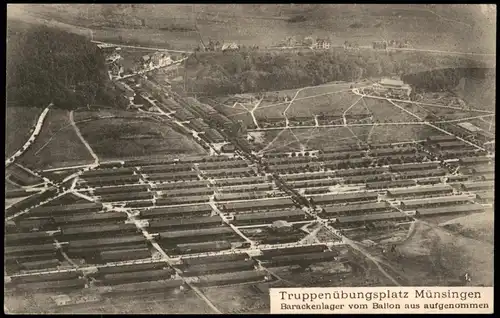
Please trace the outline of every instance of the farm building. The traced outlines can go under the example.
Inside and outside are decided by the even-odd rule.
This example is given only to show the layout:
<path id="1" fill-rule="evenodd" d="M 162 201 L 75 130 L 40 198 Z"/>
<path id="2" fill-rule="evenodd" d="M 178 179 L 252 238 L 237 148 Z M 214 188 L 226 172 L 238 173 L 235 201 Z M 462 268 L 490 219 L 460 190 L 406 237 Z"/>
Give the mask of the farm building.
<path id="1" fill-rule="evenodd" d="M 240 283 L 262 281 L 267 280 L 268 276 L 267 272 L 263 271 L 256 271 L 253 270 L 249 271 L 243 271 L 232 273 L 216 274 L 201 276 L 199 277 L 199 281 L 195 283 L 196 285 L 205 286 L 223 285 Z"/>
<path id="2" fill-rule="evenodd" d="M 147 246 L 142 248 L 126 249 L 106 251 L 101 251 L 99 255 L 100 259 L 103 263 L 110 262 L 114 262 L 131 260 L 144 259 L 151 258 L 151 254 Z"/>
<path id="3" fill-rule="evenodd" d="M 26 246 L 5 246 L 4 250 L 4 254 L 6 258 L 12 258 L 16 259 L 23 256 L 36 255 L 42 255 L 46 256 L 55 255 L 56 250 L 57 250 L 54 244 L 50 244 L 38 244 Z"/>
<path id="4" fill-rule="evenodd" d="M 227 262 L 241 260 L 249 259 L 250 258 L 248 254 L 244 253 L 235 253 L 233 254 L 225 254 L 209 256 L 205 256 L 199 257 L 200 256 L 186 258 L 182 258 L 182 260 L 183 264 L 188 265 L 205 264 L 214 263 Z"/>
<path id="5" fill-rule="evenodd" d="M 167 280 L 171 278 L 175 273 L 174 269 L 168 268 L 163 269 L 151 270 L 137 272 L 115 273 L 105 274 L 101 280 L 102 285 L 115 285 L 132 283 L 141 282 L 147 281 L 148 282 L 160 280 Z"/>
<path id="6" fill-rule="evenodd" d="M 129 184 L 138 183 L 140 179 L 140 176 L 136 175 L 123 175 L 121 176 L 115 176 L 99 177 L 95 177 L 82 179 L 85 183 L 86 185 L 91 186 L 105 186 L 110 185 Z"/>
<path id="7" fill-rule="evenodd" d="M 262 184 L 244 185 L 240 186 L 226 187 L 219 189 L 223 193 L 236 193 L 240 192 L 257 191 L 269 191 L 273 189 L 273 185 L 268 183 L 264 183 Z"/>
<path id="8" fill-rule="evenodd" d="M 201 205 L 196 205 L 176 206 L 160 208 L 154 208 L 141 211 L 140 214 L 142 218 L 168 217 L 187 216 L 189 217 L 206 215 L 211 213 L 213 208 L 208 204 L 199 204 Z"/>
<path id="9" fill-rule="evenodd" d="M 404 221 L 409 220 L 409 217 L 405 214 L 401 212 L 390 212 L 386 213 L 375 213 L 367 215 L 349 216 L 341 216 L 336 219 L 336 224 L 340 226 L 361 226 L 367 223 L 385 221 L 397 221 L 401 222 Z"/>
<path id="10" fill-rule="evenodd" d="M 138 272 L 143 271 L 154 270 L 167 268 L 169 267 L 167 263 L 163 261 L 157 262 L 159 261 L 150 261 L 152 262 L 144 263 L 130 264 L 115 266 L 117 265 L 110 266 L 102 265 L 104 266 L 99 266 L 98 271 L 98 275 L 110 274 L 115 273 Z"/>
<path id="11" fill-rule="evenodd" d="M 461 157 L 470 156 L 478 156 L 484 154 L 473 148 L 472 149 L 466 148 L 458 148 L 456 149 L 452 149 L 442 150 L 438 151 L 438 155 L 443 159 L 456 159 Z"/>
<path id="12" fill-rule="evenodd" d="M 334 152 L 330 153 L 330 152 L 326 153 L 322 153 L 318 155 L 318 159 L 321 160 L 337 160 L 355 158 L 359 158 L 364 156 L 364 152 L 362 151 L 350 151 L 348 152 Z"/>
<path id="13" fill-rule="evenodd" d="M 444 169 L 438 168 L 440 169 L 427 170 L 423 170 L 407 171 L 399 173 L 399 177 L 403 179 L 411 179 L 427 177 L 439 176 L 443 176 L 448 172 Z"/>
<path id="14" fill-rule="evenodd" d="M 327 215 L 331 217 L 345 215 L 353 215 L 378 212 L 384 211 L 390 209 L 390 206 L 383 202 L 379 202 L 377 203 L 356 204 L 352 204 L 341 206 L 335 206 L 325 207 L 322 212 L 322 213 Z"/>
<path id="15" fill-rule="evenodd" d="M 178 189 L 164 190 L 162 191 L 162 195 L 166 197 L 181 197 L 194 196 L 198 196 L 213 195 L 214 191 L 213 189 L 206 187 L 202 187 L 204 188 L 190 188 Z"/>
<path id="16" fill-rule="evenodd" d="M 454 140 L 456 141 L 448 141 L 440 142 L 436 143 L 437 148 L 441 150 L 451 149 L 458 148 L 465 148 L 469 146 L 463 142 L 459 140 Z"/>
<path id="17" fill-rule="evenodd" d="M 192 218 L 168 219 L 157 219 L 149 221 L 149 228 L 154 230 L 165 229 L 191 229 L 209 227 L 220 225 L 223 223 L 221 218 L 218 216 L 208 216 L 204 217 Z"/>
<path id="18" fill-rule="evenodd" d="M 160 184 L 156 184 L 154 188 L 157 190 L 164 190 L 183 189 L 188 189 L 203 188 L 208 187 L 209 183 L 208 181 L 204 180 L 198 180 L 198 181 L 176 182 L 166 183 Z"/>
<path id="19" fill-rule="evenodd" d="M 185 204 L 198 203 L 207 202 L 209 201 L 211 196 L 209 195 L 196 195 L 198 196 L 178 197 L 169 197 L 156 199 L 156 205 L 159 206 L 180 205 Z"/>
<path id="20" fill-rule="evenodd" d="M 329 188 L 327 187 L 323 187 L 321 188 L 308 188 L 304 190 L 304 194 L 308 195 L 323 194 L 330 192 Z"/>
<path id="21" fill-rule="evenodd" d="M 43 206 L 34 208 L 30 211 L 30 215 L 51 215 L 62 214 L 77 213 L 81 213 L 96 212 L 102 209 L 102 203 L 80 203 L 76 204 L 61 206 Z"/>
<path id="22" fill-rule="evenodd" d="M 216 179 L 215 181 L 218 186 L 231 186 L 238 185 L 251 184 L 264 183 L 269 181 L 267 177 L 259 176 L 252 176 L 250 177 L 232 178 L 220 179 Z"/>
<path id="23" fill-rule="evenodd" d="M 125 167 L 145 166 L 152 165 L 163 165 L 174 164 L 176 161 L 169 158 L 157 158 L 151 159 L 147 158 L 149 159 L 137 159 L 133 160 L 125 161 L 123 165 Z"/>
<path id="24" fill-rule="evenodd" d="M 307 163 L 301 163 L 287 164 L 273 165 L 269 167 L 271 171 L 290 173 L 305 171 L 319 171 L 321 168 L 321 164 L 317 162 L 311 162 Z"/>
<path id="25" fill-rule="evenodd" d="M 351 168 L 360 167 L 367 167 L 371 164 L 372 160 L 373 159 L 367 158 L 352 158 L 354 159 L 345 160 L 325 161 L 324 164 L 325 168 L 332 169 L 345 169 L 351 167 Z"/>
<path id="26" fill-rule="evenodd" d="M 236 149 L 234 145 L 230 144 L 226 144 L 221 147 L 221 151 L 224 152 L 230 153 L 235 151 Z"/>
<path id="27" fill-rule="evenodd" d="M 312 199 L 315 204 L 321 204 L 319 205 L 328 204 L 336 204 L 353 202 L 374 201 L 378 200 L 378 194 L 371 192 L 353 192 L 351 193 L 346 193 L 332 194 L 316 196 L 311 196 L 308 198 Z"/>
<path id="28" fill-rule="evenodd" d="M 54 258 L 52 259 L 42 260 L 27 262 L 21 263 L 20 267 L 25 270 L 36 270 L 45 269 L 56 268 L 60 265 L 60 261 L 58 259 Z"/>
<path id="29" fill-rule="evenodd" d="M 414 170 L 426 170 L 435 169 L 439 167 L 439 163 L 435 162 L 430 162 L 426 163 L 418 163 L 404 164 L 392 165 L 390 166 L 390 170 L 394 172 L 398 172 Z"/>
<path id="30" fill-rule="evenodd" d="M 210 274 L 237 272 L 249 270 L 253 269 L 255 265 L 252 260 L 236 260 L 229 262 L 223 262 L 202 264 L 192 265 L 188 266 L 183 272 L 184 275 L 189 276 L 196 276 Z"/>
<path id="31" fill-rule="evenodd" d="M 400 148 L 385 148 L 373 149 L 369 150 L 368 154 L 373 157 L 379 157 L 395 155 L 404 154 L 408 154 L 415 153 L 416 149 L 415 147 L 402 147 Z"/>
<path id="32" fill-rule="evenodd" d="M 262 249 L 262 256 L 259 256 L 259 259 L 269 259 L 276 256 L 287 255 L 301 254 L 310 253 L 322 252 L 326 250 L 328 246 L 320 244 L 321 245 L 311 245 L 291 247 L 275 249 Z"/>
<path id="33" fill-rule="evenodd" d="M 431 136 L 427 138 L 427 143 L 433 144 L 441 142 L 446 142 L 453 141 L 457 140 L 455 136 L 453 135 L 437 135 L 435 136 Z"/>
<path id="34" fill-rule="evenodd" d="M 335 260 L 340 254 L 336 251 L 325 251 L 323 252 L 319 252 L 300 254 L 294 254 L 275 256 L 271 258 L 266 262 L 265 266 L 282 266 L 299 264 L 303 265 L 307 265 L 315 263 L 331 261 Z"/>
<path id="35" fill-rule="evenodd" d="M 486 181 L 482 182 L 474 182 L 462 183 L 461 186 L 462 190 L 465 191 L 470 191 L 485 190 L 489 190 L 494 189 L 494 182 L 489 181 Z"/>
<path id="36" fill-rule="evenodd" d="M 392 175 L 390 174 L 375 174 L 373 175 L 361 175 L 344 178 L 344 183 L 347 184 L 352 184 L 367 183 L 374 182 L 387 181 L 391 181 L 392 179 Z"/>
<path id="37" fill-rule="evenodd" d="M 468 157 L 460 158 L 459 160 L 459 164 L 462 166 L 474 165 L 482 163 L 483 164 L 489 163 L 492 161 L 491 158 L 485 156 L 481 156 L 479 157 Z"/>
<path id="38" fill-rule="evenodd" d="M 405 197 L 415 197 L 429 195 L 434 195 L 432 196 L 440 195 L 444 195 L 453 193 L 453 188 L 448 185 L 433 185 L 435 186 L 417 187 L 401 189 L 388 189 L 388 195 L 392 197 L 396 197 L 400 198 Z"/>
<path id="39" fill-rule="evenodd" d="M 45 282 L 29 283 L 16 285 L 15 287 L 17 290 L 29 293 L 33 292 L 33 290 L 40 291 L 59 291 L 74 290 L 84 288 L 86 285 L 86 280 L 82 279 L 67 279 L 69 280 L 55 281 Z"/>
<path id="40" fill-rule="evenodd" d="M 113 169 L 100 169 L 84 171 L 81 175 L 82 178 L 105 177 L 111 176 L 126 175 L 133 175 L 135 170 L 134 168 L 115 168 Z"/>
<path id="41" fill-rule="evenodd" d="M 295 207 L 295 203 L 289 198 L 280 198 L 278 199 L 269 199 L 257 200 L 250 202 L 236 202 L 226 203 L 222 204 L 222 209 L 226 212 L 251 211 L 281 209 Z"/>
<path id="42" fill-rule="evenodd" d="M 76 225 L 80 226 L 81 225 L 90 223 L 95 224 L 95 223 L 114 222 L 125 221 L 127 218 L 127 214 L 123 212 L 106 212 L 102 213 L 98 213 L 80 214 L 54 217 L 54 223 L 64 226 L 65 225 Z"/>
<path id="43" fill-rule="evenodd" d="M 297 188 L 318 187 L 323 186 L 325 187 L 337 185 L 339 181 L 335 179 L 324 179 L 320 180 L 310 180 L 294 181 L 290 183 L 296 188 Z"/>
<path id="44" fill-rule="evenodd" d="M 196 171 L 184 171 L 182 172 L 160 173 L 151 174 L 147 174 L 146 177 L 149 180 L 158 182 L 161 181 L 179 181 L 194 180 L 198 180 L 198 172 Z"/>
<path id="45" fill-rule="evenodd" d="M 150 186 L 146 185 L 139 184 L 137 185 L 115 186 L 103 188 L 98 188 L 91 190 L 95 195 L 103 195 L 118 194 L 122 193 L 139 192 L 143 192 L 148 190 Z"/>
<path id="46" fill-rule="evenodd" d="M 129 201 L 146 200 L 150 200 L 154 198 L 154 196 L 153 192 L 149 192 L 145 191 L 147 192 L 138 192 L 124 193 L 112 194 L 102 195 L 99 197 L 99 201 L 104 202 L 120 202 Z"/>
<path id="47" fill-rule="evenodd" d="M 465 195 L 454 195 L 452 196 L 440 197 L 426 198 L 422 199 L 406 200 L 401 201 L 402 208 L 407 209 L 415 209 L 418 207 L 423 207 L 440 206 L 462 204 L 469 203 L 474 199 L 469 196 Z"/>
<path id="48" fill-rule="evenodd" d="M 122 223 L 124 224 L 108 225 L 99 225 L 76 227 L 61 227 L 62 235 L 66 237 L 67 236 L 79 236 L 81 237 L 97 235 L 117 235 L 121 234 L 137 232 L 138 230 L 135 224 L 129 223 Z"/>
<path id="49" fill-rule="evenodd" d="M 420 185 L 432 185 L 441 183 L 441 178 L 439 177 L 431 177 L 429 178 L 421 179 L 417 180 L 417 184 Z"/>
<path id="50" fill-rule="evenodd" d="M 228 193 L 219 193 L 215 195 L 215 200 L 218 201 L 222 201 L 243 200 L 249 200 L 266 198 L 268 196 L 267 191 L 254 191 L 250 192 Z"/>
<path id="51" fill-rule="evenodd" d="M 372 85 L 372 89 L 376 92 L 383 94 L 393 94 L 397 96 L 409 96 L 412 90 L 410 86 L 402 81 L 393 79 L 383 78 L 380 82 Z"/>
<path id="52" fill-rule="evenodd" d="M 463 204 L 465 205 L 451 206 L 442 207 L 434 208 L 420 208 L 416 211 L 417 216 L 428 216 L 444 214 L 459 213 L 476 212 L 480 212 L 484 211 L 484 207 L 480 204 Z"/>
<path id="53" fill-rule="evenodd" d="M 7 190 L 5 194 L 5 197 L 8 198 L 16 198 L 25 197 L 30 195 L 34 192 L 23 190 L 25 189 L 16 189 L 14 190 Z"/>
<path id="54" fill-rule="evenodd" d="M 159 292 L 163 292 L 167 290 L 171 290 L 180 288 L 185 282 L 181 279 L 170 279 L 168 280 L 149 281 L 143 282 L 126 284 L 114 285 L 112 289 L 106 292 L 106 295 L 132 295 L 154 293 Z"/>
<path id="55" fill-rule="evenodd" d="M 350 169 L 340 170 L 335 172 L 335 176 L 338 177 L 348 177 L 362 175 L 370 175 L 381 174 L 389 171 L 388 170 L 388 169 L 384 167 L 374 167 L 372 168 L 366 168 Z"/>
<path id="56" fill-rule="evenodd" d="M 128 208 L 143 208 L 153 206 L 153 204 L 154 204 L 152 200 L 139 200 L 135 201 L 129 201 L 125 203 L 125 207 Z"/>
<path id="57" fill-rule="evenodd" d="M 65 271 L 50 273 L 30 275 L 24 275 L 11 277 L 13 283 L 15 284 L 36 283 L 40 282 L 59 281 L 69 280 L 73 279 L 77 279 L 83 276 L 82 272 L 78 270 L 68 270 L 70 271 Z"/>
<path id="58" fill-rule="evenodd" d="M 23 233 L 19 233 L 5 234 L 5 243 L 9 245 L 20 245 L 25 243 L 34 242 L 42 243 L 53 242 L 54 239 L 50 232 L 27 232 Z"/>
<path id="59" fill-rule="evenodd" d="M 326 172 L 315 173 L 303 174 L 304 173 L 296 174 L 290 174 L 280 176 L 286 181 L 291 181 L 308 180 L 312 180 L 328 178 L 335 178 L 336 176 L 336 172 L 334 171 L 328 171 Z"/>
<path id="60" fill-rule="evenodd" d="M 187 244 L 178 244 L 175 249 L 179 254 L 188 254 L 199 253 L 212 252 L 231 249 L 232 246 L 230 242 L 224 241 L 214 241 L 212 242 L 193 243 Z"/>
<path id="61" fill-rule="evenodd" d="M 306 216 L 302 210 L 298 209 L 290 209 L 292 210 L 287 210 L 272 212 L 253 213 L 243 214 L 237 214 L 234 218 L 233 224 L 237 224 L 260 223 L 265 223 L 277 220 L 297 221 L 306 219 Z"/>
<path id="62" fill-rule="evenodd" d="M 198 164 L 198 168 L 201 170 L 210 170 L 214 169 L 215 170 L 223 168 L 228 168 L 226 169 L 233 168 L 238 168 L 245 167 L 249 164 L 244 160 L 229 160 L 231 161 L 213 162 L 203 162 Z"/>
<path id="63" fill-rule="evenodd" d="M 188 171 L 192 170 L 192 165 L 188 163 L 178 163 L 178 164 L 156 165 L 144 166 L 140 167 L 141 174 L 142 173 L 148 173 L 146 174 L 152 173 L 173 172 Z"/>
<path id="64" fill-rule="evenodd" d="M 121 248 L 127 246 L 141 244 L 146 244 L 146 240 L 144 238 L 140 233 L 136 235 L 132 235 L 120 237 L 102 238 L 93 239 L 77 240 L 71 240 L 68 245 L 69 250 L 75 250 L 85 248 L 101 248 L 112 247 L 117 246 Z"/>
<path id="65" fill-rule="evenodd" d="M 165 240 L 169 242 L 187 242 L 189 241 L 194 242 L 198 242 L 215 238 L 219 240 L 225 237 L 231 237 L 237 234 L 229 227 L 216 227 L 214 228 L 202 229 L 196 230 L 174 231 L 163 232 L 159 233 L 161 240 Z"/>
<path id="66" fill-rule="evenodd" d="M 447 182 L 449 183 L 453 182 L 457 182 L 468 181 L 469 180 L 471 176 L 467 175 L 452 175 L 447 177 Z"/>
<path id="67" fill-rule="evenodd" d="M 240 176 L 248 176 L 253 175 L 255 174 L 252 168 L 248 167 L 242 167 L 238 168 L 225 169 L 211 170 L 204 170 L 204 175 L 211 178 L 233 176 L 231 177 Z"/>
<path id="68" fill-rule="evenodd" d="M 215 143 L 219 143 L 224 141 L 224 137 L 216 130 L 211 128 L 209 128 L 205 130 L 205 134 L 203 136 L 210 142 Z"/>

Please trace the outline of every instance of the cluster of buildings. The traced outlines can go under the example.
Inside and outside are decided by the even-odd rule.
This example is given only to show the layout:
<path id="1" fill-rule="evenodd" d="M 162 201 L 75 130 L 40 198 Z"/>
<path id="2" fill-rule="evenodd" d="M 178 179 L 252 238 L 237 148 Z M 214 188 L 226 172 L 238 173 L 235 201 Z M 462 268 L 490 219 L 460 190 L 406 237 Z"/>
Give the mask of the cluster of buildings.
<path id="1" fill-rule="evenodd" d="M 396 79 L 382 78 L 379 83 L 374 83 L 371 88 L 374 94 L 378 95 L 394 97 L 405 98 L 409 98 L 412 91 L 412 88 L 407 84 L 400 80 Z"/>
<path id="2" fill-rule="evenodd" d="M 382 41 L 373 41 L 372 44 L 372 48 L 374 49 L 381 50 L 386 50 L 392 48 L 410 48 L 411 46 L 410 42 L 407 40 L 391 40 L 387 41 L 386 40 Z"/>
<path id="3" fill-rule="evenodd" d="M 171 56 L 165 53 L 159 52 L 155 52 L 155 53 L 142 56 L 141 59 L 141 64 L 143 68 L 148 69 L 156 67 L 161 67 L 171 65 L 173 62 Z"/>

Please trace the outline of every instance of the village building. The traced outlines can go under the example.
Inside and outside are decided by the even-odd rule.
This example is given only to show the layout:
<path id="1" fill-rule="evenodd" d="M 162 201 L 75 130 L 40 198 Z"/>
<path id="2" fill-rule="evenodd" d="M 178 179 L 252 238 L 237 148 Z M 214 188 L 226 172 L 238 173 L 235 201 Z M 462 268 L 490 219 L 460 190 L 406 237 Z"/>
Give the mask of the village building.
<path id="1" fill-rule="evenodd" d="M 331 47 L 331 43 L 328 40 L 324 39 L 318 38 L 314 44 L 314 48 L 317 49 L 325 49 L 325 50 L 330 48 Z"/>
<path id="2" fill-rule="evenodd" d="M 382 94 L 390 94 L 398 96 L 410 96 L 412 90 L 410 86 L 402 81 L 393 79 L 384 78 L 378 83 L 373 84 L 372 89 L 376 92 Z"/>

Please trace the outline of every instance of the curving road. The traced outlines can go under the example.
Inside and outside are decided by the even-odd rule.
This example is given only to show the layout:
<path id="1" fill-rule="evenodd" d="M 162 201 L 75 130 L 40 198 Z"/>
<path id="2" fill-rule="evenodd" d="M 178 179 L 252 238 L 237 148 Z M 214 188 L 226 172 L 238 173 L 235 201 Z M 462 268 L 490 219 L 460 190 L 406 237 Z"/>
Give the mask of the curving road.
<path id="1" fill-rule="evenodd" d="M 39 117 L 36 124 L 32 134 L 28 140 L 23 146 L 21 149 L 20 149 L 9 158 L 6 161 L 6 167 L 15 162 L 16 159 L 26 152 L 29 147 L 34 143 L 40 132 L 46 117 L 53 103 L 50 103 L 43 111 Z"/>
<path id="2" fill-rule="evenodd" d="M 69 116 L 70 122 L 79 138 L 88 150 L 91 155 L 94 159 L 94 164 L 97 165 L 99 164 L 99 159 L 98 157 L 83 136 L 80 131 L 74 120 L 74 114 L 73 110 L 71 110 Z"/>

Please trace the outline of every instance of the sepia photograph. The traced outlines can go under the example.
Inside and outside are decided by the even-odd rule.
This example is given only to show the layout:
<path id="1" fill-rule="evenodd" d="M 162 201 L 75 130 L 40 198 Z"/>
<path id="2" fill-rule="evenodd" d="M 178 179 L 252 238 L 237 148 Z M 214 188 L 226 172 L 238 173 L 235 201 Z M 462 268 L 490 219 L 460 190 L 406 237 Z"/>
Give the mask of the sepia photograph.
<path id="1" fill-rule="evenodd" d="M 310 288 L 333 299 L 317 306 L 324 313 L 336 313 L 342 301 L 331 303 L 337 294 L 356 299 L 358 289 L 369 302 L 382 289 L 388 298 L 370 307 L 349 310 L 396 310 L 403 290 L 437 304 L 426 312 L 438 314 L 449 298 L 467 302 L 459 290 L 467 290 L 469 299 L 478 298 L 473 290 L 493 287 L 496 54 L 496 4 L 193 4 L 7 4 L 6 38 L 4 314 L 258 314 L 303 312 L 310 293 L 294 297 L 293 288 Z M 401 290 L 391 300 L 390 288 Z M 405 309 L 416 309 L 408 299 Z M 277 304 L 278 297 L 291 302 Z"/>

